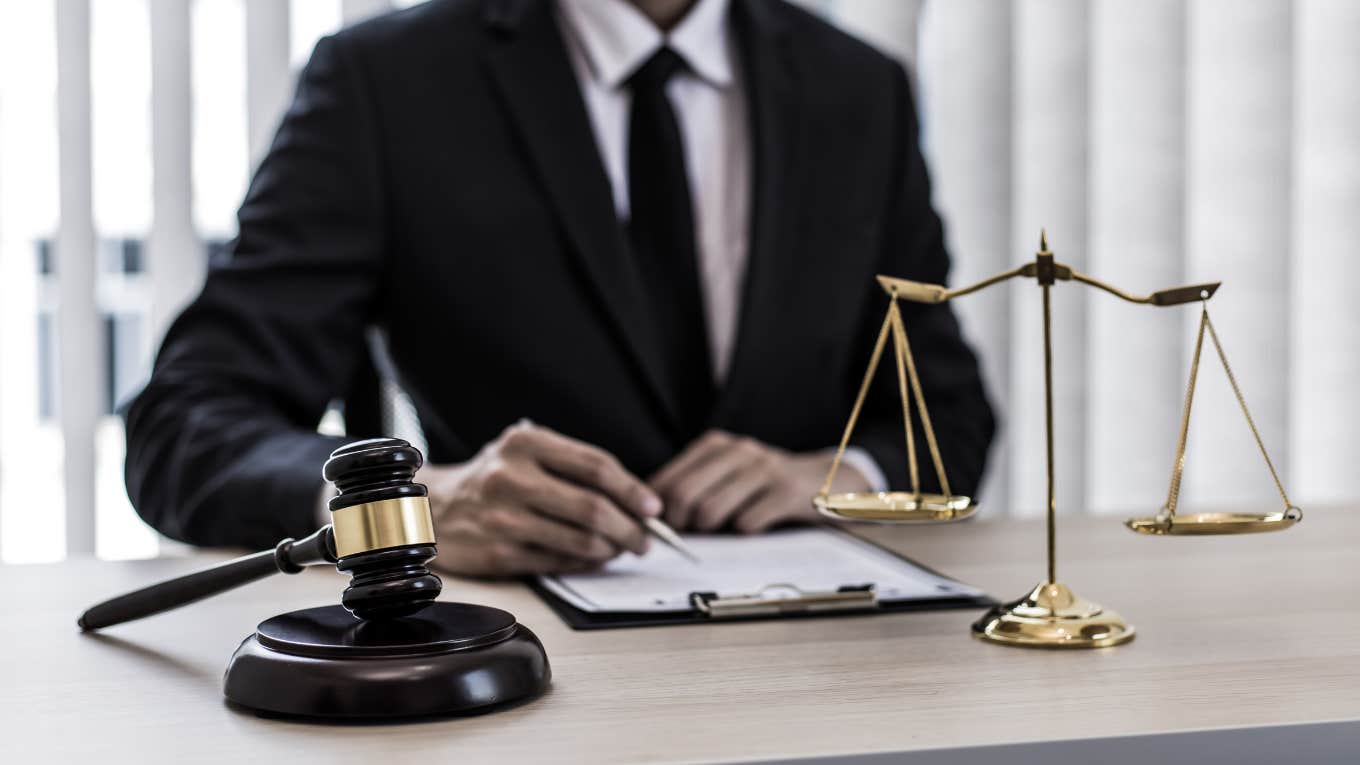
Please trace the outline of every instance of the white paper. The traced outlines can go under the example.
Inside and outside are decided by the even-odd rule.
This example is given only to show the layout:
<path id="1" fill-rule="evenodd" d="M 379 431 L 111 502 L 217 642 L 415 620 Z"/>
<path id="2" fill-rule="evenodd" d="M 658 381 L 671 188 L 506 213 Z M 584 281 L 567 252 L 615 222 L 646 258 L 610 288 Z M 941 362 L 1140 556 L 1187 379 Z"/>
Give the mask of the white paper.
<path id="1" fill-rule="evenodd" d="M 759 536 L 708 535 L 684 535 L 684 540 L 702 561 L 696 564 L 655 539 L 646 557 L 624 554 L 597 572 L 539 578 L 544 587 L 580 610 L 592 613 L 625 612 L 674 612 L 691 610 L 690 593 L 715 592 L 721 596 L 756 595 L 767 589 L 791 586 L 804 593 L 834 591 L 845 586 L 872 585 L 881 601 L 964 597 L 980 595 L 978 590 L 933 573 L 843 532 L 815 528 L 779 531 Z"/>

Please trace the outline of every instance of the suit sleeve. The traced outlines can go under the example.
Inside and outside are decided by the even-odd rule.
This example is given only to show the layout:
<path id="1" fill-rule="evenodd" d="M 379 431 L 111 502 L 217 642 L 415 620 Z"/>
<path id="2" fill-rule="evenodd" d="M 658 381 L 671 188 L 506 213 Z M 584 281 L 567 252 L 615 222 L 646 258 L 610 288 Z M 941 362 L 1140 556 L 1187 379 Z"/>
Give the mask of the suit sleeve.
<path id="1" fill-rule="evenodd" d="M 322 39 L 301 76 L 295 98 L 255 176 L 239 214 L 239 234 L 226 257 L 210 265 L 203 290 L 173 323 L 160 349 L 149 382 L 127 409 L 126 483 L 131 501 L 142 518 L 167 536 L 194 544 L 263 547 L 314 530 L 321 465 L 341 440 L 316 434 L 319 419 L 364 357 L 363 329 L 372 321 L 381 281 L 385 223 L 382 183 L 371 105 L 362 76 L 337 38 Z"/>
<path id="2" fill-rule="evenodd" d="M 986 398 L 977 359 L 962 336 L 958 322 L 949 303 L 929 305 L 900 301 L 904 322 L 952 491 L 975 496 L 984 470 L 995 426 L 992 410 Z M 919 129 L 907 76 L 901 66 L 894 66 L 893 94 L 895 134 L 899 136 L 887 209 L 884 215 L 879 273 L 946 285 L 950 263 L 945 247 L 941 221 L 931 206 L 930 184 L 919 144 Z M 852 441 L 869 452 L 883 471 L 892 489 L 910 488 L 900 400 L 895 375 L 891 341 L 885 351 L 861 422 Z M 874 283 L 865 298 L 865 305 L 871 306 L 859 336 L 865 344 L 858 358 L 867 359 L 882 322 L 886 302 L 882 290 Z M 913 410 L 913 424 L 922 486 L 927 492 L 940 490 L 919 416 Z"/>

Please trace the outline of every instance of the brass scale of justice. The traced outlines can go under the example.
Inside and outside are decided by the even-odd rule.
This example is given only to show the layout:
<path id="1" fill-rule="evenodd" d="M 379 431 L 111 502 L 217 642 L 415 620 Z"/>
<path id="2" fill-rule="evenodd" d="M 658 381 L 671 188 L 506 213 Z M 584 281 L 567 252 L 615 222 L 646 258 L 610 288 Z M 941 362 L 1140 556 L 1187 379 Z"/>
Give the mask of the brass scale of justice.
<path id="1" fill-rule="evenodd" d="M 1056 577 L 1052 358 L 1050 290 L 1058 281 L 1074 281 L 1099 289 L 1132 303 L 1164 307 L 1200 302 L 1201 312 L 1166 502 L 1155 516 L 1128 519 L 1125 526 L 1144 535 L 1218 535 L 1269 532 L 1287 529 L 1302 519 L 1302 511 L 1290 502 L 1254 422 L 1207 311 L 1207 303 L 1222 283 L 1216 282 L 1165 289 L 1146 296 L 1134 295 L 1081 273 L 1055 260 L 1043 231 L 1035 261 L 958 289 L 881 275 L 876 278 L 889 296 L 889 305 L 860 388 L 829 473 L 813 504 L 822 515 L 845 520 L 897 523 L 954 521 L 972 516 L 979 507 L 972 497 L 952 494 L 898 303 L 899 299 L 935 305 L 1020 277 L 1035 279 L 1042 291 L 1047 487 L 1047 578 L 1020 599 L 993 607 L 970 627 L 974 637 L 1000 644 L 1042 648 L 1096 648 L 1119 645 L 1133 639 L 1136 629 L 1118 614 L 1079 597 Z M 1191 411 L 1206 329 L 1281 498 L 1284 510 L 1264 513 L 1177 513 Z M 848 493 L 830 494 L 830 489 L 890 335 L 892 341 L 903 413 L 911 492 Z M 922 493 L 908 392 L 910 387 L 942 494 Z"/>

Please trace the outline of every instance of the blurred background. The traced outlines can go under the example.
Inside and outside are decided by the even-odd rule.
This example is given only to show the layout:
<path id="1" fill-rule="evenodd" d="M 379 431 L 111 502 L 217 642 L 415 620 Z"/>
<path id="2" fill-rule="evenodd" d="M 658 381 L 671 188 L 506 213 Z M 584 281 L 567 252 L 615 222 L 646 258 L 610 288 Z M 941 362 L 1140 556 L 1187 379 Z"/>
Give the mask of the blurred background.
<path id="1" fill-rule="evenodd" d="M 1216 324 L 1262 435 L 1296 505 L 1360 501 L 1360 302 L 1352 298 L 1360 272 L 1360 3 L 1337 0 L 807 0 L 801 3 L 901 59 L 912 75 L 923 123 L 922 139 L 960 284 L 1031 259 L 1043 226 L 1060 261 L 1134 292 L 1210 279 L 1226 283 L 1211 304 Z M 35 562 L 91 553 L 110 558 L 146 557 L 174 549 L 135 517 L 122 486 L 123 435 L 115 408 L 144 381 L 159 336 L 180 306 L 196 292 L 210 258 L 234 236 L 236 206 L 291 94 L 294 76 L 319 37 L 369 15 L 415 3 L 404 0 L 28 0 L 0 5 L 0 561 Z M 1062 282 L 1054 291 L 1058 499 L 1061 513 L 1153 513 L 1165 499 L 1198 311 L 1135 306 Z M 1042 353 L 1038 291 L 1027 281 L 967 297 L 957 307 L 979 352 L 1003 426 L 982 496 L 989 514 L 1037 515 L 1044 507 Z M 1217 360 L 1205 355 L 1190 434 L 1183 507 L 1271 507 L 1279 498 Z M 396 416 L 394 430 L 419 427 Z"/>

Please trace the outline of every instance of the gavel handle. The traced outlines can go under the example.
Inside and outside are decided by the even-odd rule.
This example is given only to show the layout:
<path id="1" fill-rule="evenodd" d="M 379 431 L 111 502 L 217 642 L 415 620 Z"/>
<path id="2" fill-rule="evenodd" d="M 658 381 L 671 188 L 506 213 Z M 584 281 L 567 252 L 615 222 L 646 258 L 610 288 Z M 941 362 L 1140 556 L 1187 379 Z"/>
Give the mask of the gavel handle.
<path id="1" fill-rule="evenodd" d="M 290 538 L 282 540 L 275 548 L 235 559 L 210 568 L 163 582 L 114 598 L 91 607 L 76 622 L 82 631 L 91 631 L 152 615 L 191 603 L 279 572 L 293 574 L 300 572 L 305 566 L 336 562 L 332 527 L 328 524 L 299 542 Z"/>

